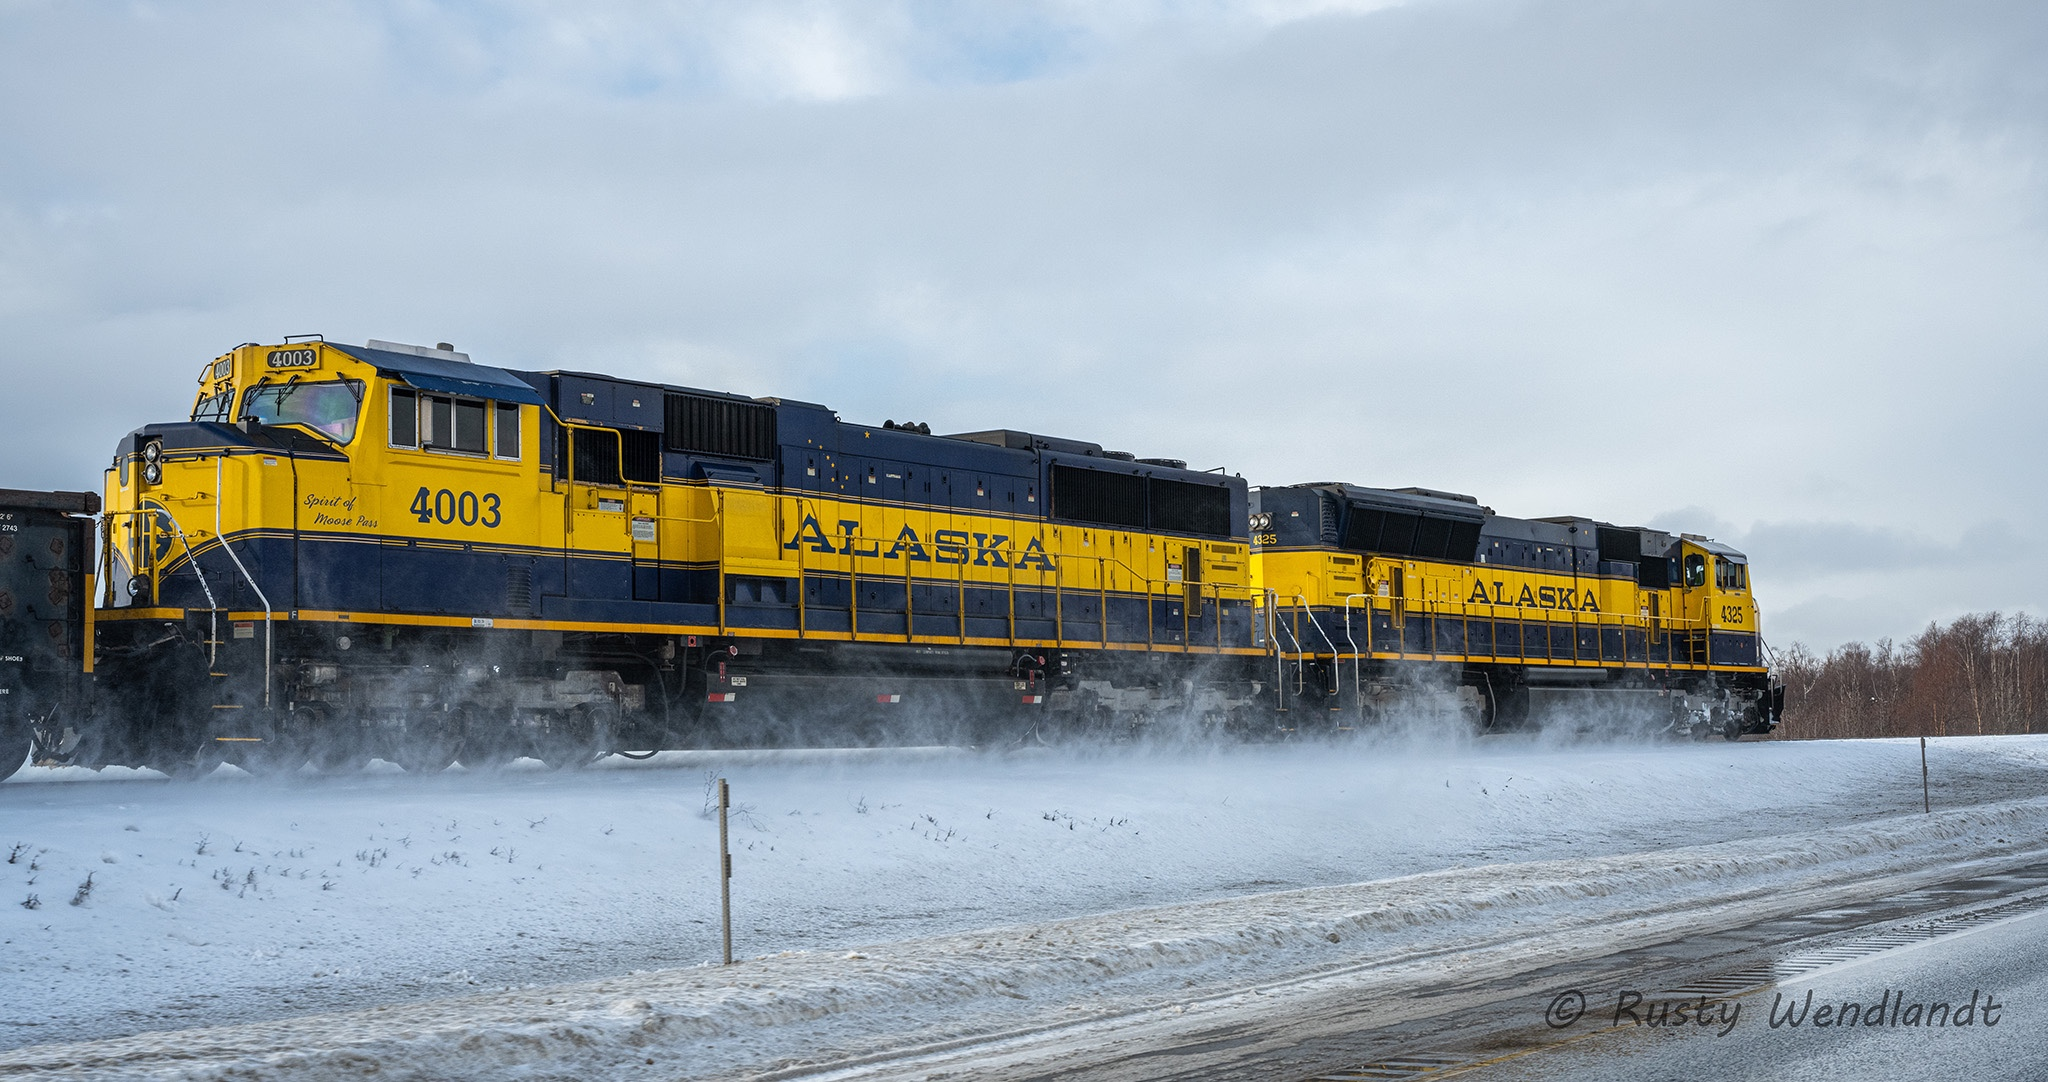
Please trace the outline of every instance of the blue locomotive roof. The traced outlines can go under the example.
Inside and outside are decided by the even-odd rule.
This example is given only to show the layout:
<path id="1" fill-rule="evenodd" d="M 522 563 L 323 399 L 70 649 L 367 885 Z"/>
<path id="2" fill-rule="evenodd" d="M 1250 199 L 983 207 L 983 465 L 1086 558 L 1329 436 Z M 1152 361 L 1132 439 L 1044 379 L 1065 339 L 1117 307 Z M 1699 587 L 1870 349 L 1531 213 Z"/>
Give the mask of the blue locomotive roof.
<path id="1" fill-rule="evenodd" d="M 1489 510 L 1480 506 L 1475 498 L 1416 488 L 1382 489 L 1343 484 L 1337 486 L 1345 499 L 1363 506 L 1411 512 L 1463 522 L 1481 522 L 1489 516 Z"/>
<path id="2" fill-rule="evenodd" d="M 1046 436 L 1006 429 L 944 434 L 943 438 L 984 444 L 1021 450 L 1049 450 L 1071 454 L 1102 457 L 1104 453 L 1100 444 L 1084 441 Z"/>
<path id="3" fill-rule="evenodd" d="M 1693 542 L 1710 553 L 1738 562 L 1747 562 L 1746 554 L 1728 545 L 1710 539 L 1706 540 L 1696 540 Z M 1692 539 L 1692 535 L 1687 535 L 1688 539 Z"/>
<path id="4" fill-rule="evenodd" d="M 332 347 L 378 367 L 382 374 L 401 379 L 409 385 L 422 390 L 465 395 L 533 405 L 545 405 L 545 400 L 533 387 L 506 370 L 471 363 L 329 342 Z"/>

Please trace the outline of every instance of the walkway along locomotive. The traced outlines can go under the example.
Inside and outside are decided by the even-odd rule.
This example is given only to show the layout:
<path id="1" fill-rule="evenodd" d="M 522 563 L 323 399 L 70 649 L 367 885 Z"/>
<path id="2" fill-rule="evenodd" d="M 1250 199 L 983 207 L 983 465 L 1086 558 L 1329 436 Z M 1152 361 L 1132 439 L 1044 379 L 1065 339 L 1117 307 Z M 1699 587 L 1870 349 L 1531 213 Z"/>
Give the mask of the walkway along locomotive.
<path id="1" fill-rule="evenodd" d="M 0 758 L 118 763 L 189 774 L 228 760 L 257 771 L 342 766 L 375 755 L 421 771 L 530 755 L 560 766 L 618 750 L 902 737 L 892 719 L 916 716 L 936 739 L 988 741 L 1022 734 L 1192 716 L 1250 732 L 1353 726 L 1426 696 L 1461 704 L 1484 725 L 1522 721 L 1535 697 L 1570 689 L 1685 731 L 1768 731 L 1775 717 L 1743 555 L 1702 539 L 1573 519 L 1526 521 L 1498 517 L 1466 496 L 1330 484 L 1249 490 L 1242 479 L 1076 441 L 1005 430 L 933 436 L 925 425 L 849 425 L 827 408 L 572 372 L 519 372 L 476 364 L 450 347 L 334 343 L 315 338 L 239 346 L 204 366 L 190 420 L 144 426 L 119 442 L 97 515 L 92 494 L 0 494 L 0 545 L 17 531 L 0 584 Z"/>

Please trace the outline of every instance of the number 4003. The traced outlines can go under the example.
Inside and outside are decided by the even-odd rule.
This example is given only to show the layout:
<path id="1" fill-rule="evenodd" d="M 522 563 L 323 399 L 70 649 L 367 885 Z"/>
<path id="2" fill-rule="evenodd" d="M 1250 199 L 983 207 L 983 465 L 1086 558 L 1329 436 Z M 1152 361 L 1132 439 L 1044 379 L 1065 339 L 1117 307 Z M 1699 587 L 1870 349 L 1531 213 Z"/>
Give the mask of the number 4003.
<path id="1" fill-rule="evenodd" d="M 479 494 L 468 491 L 457 492 L 447 489 L 432 491 L 422 486 L 417 492 L 410 506 L 410 510 L 420 522 L 457 523 L 467 526 L 481 525 L 487 528 L 496 528 L 501 522 L 500 497 L 494 493 Z"/>

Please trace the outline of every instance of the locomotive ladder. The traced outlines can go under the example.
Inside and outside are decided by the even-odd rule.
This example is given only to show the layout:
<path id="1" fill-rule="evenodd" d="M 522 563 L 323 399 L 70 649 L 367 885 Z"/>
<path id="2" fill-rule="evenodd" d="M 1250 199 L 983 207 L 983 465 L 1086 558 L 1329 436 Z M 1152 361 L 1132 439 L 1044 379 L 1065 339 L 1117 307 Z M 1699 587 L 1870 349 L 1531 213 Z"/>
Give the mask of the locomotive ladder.
<path id="1" fill-rule="evenodd" d="M 153 523 L 159 516 L 168 523 L 180 543 L 208 601 L 210 621 L 208 644 L 210 670 L 217 668 L 218 647 L 221 643 L 218 630 L 218 616 L 220 609 L 188 538 L 175 518 L 166 508 L 156 507 L 121 511 L 105 511 L 98 516 L 104 574 L 103 578 L 110 604 L 114 587 L 112 579 L 112 519 L 131 516 L 146 519 Z M 146 538 L 143 544 L 150 545 Z"/>
<path id="2" fill-rule="evenodd" d="M 1331 677 L 1336 686 L 1331 689 L 1341 702 L 1341 668 L 1339 664 L 1340 653 L 1309 607 L 1305 595 L 1298 592 L 1294 596 L 1297 613 L 1305 618 L 1330 649 L 1332 656 Z M 1305 682 L 1305 675 L 1300 680 Z"/>
<path id="3" fill-rule="evenodd" d="M 265 617 L 264 704 L 266 711 L 271 705 L 272 674 L 274 651 L 274 611 L 266 596 L 223 533 L 221 522 L 221 506 L 224 501 L 223 482 L 223 463 L 226 456 L 217 456 L 216 461 L 216 488 L 214 496 L 215 536 L 263 606 Z"/>

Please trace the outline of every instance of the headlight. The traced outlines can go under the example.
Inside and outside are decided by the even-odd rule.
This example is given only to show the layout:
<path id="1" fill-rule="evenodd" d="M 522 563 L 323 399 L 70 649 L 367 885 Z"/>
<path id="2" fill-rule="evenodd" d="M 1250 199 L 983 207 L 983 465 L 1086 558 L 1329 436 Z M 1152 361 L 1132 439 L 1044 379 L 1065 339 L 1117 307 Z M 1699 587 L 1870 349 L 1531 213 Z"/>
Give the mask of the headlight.
<path id="1" fill-rule="evenodd" d="M 160 440 L 152 440 L 145 443 L 142 448 L 142 456 L 145 462 L 155 464 L 162 458 L 162 449 Z"/>
<path id="2" fill-rule="evenodd" d="M 145 463 L 142 469 L 142 479 L 145 484 L 152 485 L 160 484 L 162 477 L 162 471 L 160 463 L 152 461 Z"/>

